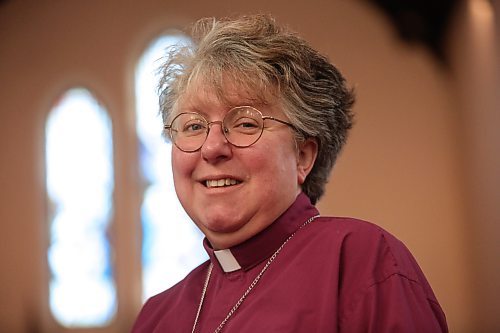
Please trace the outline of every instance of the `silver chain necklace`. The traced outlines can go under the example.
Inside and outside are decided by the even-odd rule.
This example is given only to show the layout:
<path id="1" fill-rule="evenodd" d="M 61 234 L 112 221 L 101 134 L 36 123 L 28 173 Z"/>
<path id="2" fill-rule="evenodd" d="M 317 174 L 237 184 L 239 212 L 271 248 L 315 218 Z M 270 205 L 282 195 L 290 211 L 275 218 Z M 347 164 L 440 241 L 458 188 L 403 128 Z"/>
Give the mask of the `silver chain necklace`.
<path id="1" fill-rule="evenodd" d="M 260 280 L 263 275 L 272 263 L 283 248 L 294 236 L 297 232 L 317 218 L 320 215 L 317 215 L 310 218 L 305 222 L 293 233 L 288 237 L 274 253 L 269 259 L 263 268 L 240 298 L 229 312 L 227 315 L 214 332 L 215 333 L 221 332 L 223 328 L 232 316 L 237 310 L 246 298 L 254 288 Z M 209 282 L 211 275 L 213 267 L 213 263 L 210 263 L 202 292 L 201 297 L 195 319 L 193 324 L 192 333 L 195 332 L 199 317 L 204 301 Z"/>

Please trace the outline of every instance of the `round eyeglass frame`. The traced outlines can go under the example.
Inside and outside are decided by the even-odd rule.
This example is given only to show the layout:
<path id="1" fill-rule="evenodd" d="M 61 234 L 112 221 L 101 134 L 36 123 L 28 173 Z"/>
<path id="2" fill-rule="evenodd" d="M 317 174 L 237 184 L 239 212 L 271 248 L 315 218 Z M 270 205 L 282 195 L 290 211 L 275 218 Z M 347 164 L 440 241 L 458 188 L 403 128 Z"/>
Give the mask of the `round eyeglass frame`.
<path id="1" fill-rule="evenodd" d="M 195 152 L 201 149 L 206 141 L 210 131 L 212 124 L 221 124 L 221 131 L 228 143 L 229 143 L 233 146 L 240 148 L 244 148 L 249 147 L 256 143 L 261 137 L 265 128 L 264 123 L 265 120 L 272 120 L 288 126 L 292 128 L 293 130 L 297 130 L 295 126 L 291 123 L 271 116 L 264 116 L 261 111 L 251 106 L 237 106 L 230 109 L 226 114 L 222 120 L 211 121 L 207 121 L 204 116 L 196 112 L 182 112 L 175 116 L 169 124 L 164 125 L 164 130 L 168 130 L 171 140 L 178 149 L 184 152 L 189 153 Z M 226 127 L 224 127 L 224 121 L 227 115 L 236 110 L 244 108 L 248 108 L 256 112 L 260 116 L 262 120 L 262 124 L 259 135 L 249 144 L 242 145 L 238 145 L 232 142 L 228 137 L 229 129 Z M 194 149 L 183 149 L 178 145 L 172 132 L 174 130 L 172 126 L 176 119 L 181 116 L 186 114 L 191 114 L 200 116 L 201 120 L 202 118 L 206 124 L 206 130 L 205 137 L 203 141 L 198 148 Z"/>

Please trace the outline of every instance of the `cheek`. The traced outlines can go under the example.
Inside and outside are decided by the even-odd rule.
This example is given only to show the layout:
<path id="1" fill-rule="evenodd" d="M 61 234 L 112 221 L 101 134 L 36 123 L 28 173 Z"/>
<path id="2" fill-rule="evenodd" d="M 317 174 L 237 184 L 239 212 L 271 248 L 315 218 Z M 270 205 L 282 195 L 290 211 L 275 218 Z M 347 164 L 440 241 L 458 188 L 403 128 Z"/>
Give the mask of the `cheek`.
<path id="1" fill-rule="evenodd" d="M 286 135 L 285 139 L 281 141 L 281 143 L 274 145 L 274 150 L 268 150 L 272 151 L 276 161 L 281 164 L 283 168 L 287 169 L 296 167 L 297 163 L 297 160 L 295 144 L 293 140 Z"/>
<path id="2" fill-rule="evenodd" d="M 257 168 L 262 168 L 259 170 L 267 170 L 268 172 L 267 177 L 272 179 L 285 178 L 285 180 L 296 181 L 295 175 L 297 170 L 297 159 L 295 153 L 294 146 L 286 141 L 282 141 L 282 142 L 266 145 L 263 150 L 264 153 L 255 158 L 254 161 Z"/>
<path id="3" fill-rule="evenodd" d="M 193 197 L 193 185 L 191 181 L 192 173 L 194 169 L 193 158 L 188 154 L 181 152 L 175 153 L 173 150 L 171 157 L 173 180 L 175 190 L 177 197 L 186 211 L 190 211 L 190 202 L 192 202 L 188 199 Z"/>
<path id="4" fill-rule="evenodd" d="M 176 183 L 184 177 L 190 175 L 194 167 L 193 158 L 194 157 L 182 152 L 176 151 L 172 151 L 172 171 L 174 179 Z"/>

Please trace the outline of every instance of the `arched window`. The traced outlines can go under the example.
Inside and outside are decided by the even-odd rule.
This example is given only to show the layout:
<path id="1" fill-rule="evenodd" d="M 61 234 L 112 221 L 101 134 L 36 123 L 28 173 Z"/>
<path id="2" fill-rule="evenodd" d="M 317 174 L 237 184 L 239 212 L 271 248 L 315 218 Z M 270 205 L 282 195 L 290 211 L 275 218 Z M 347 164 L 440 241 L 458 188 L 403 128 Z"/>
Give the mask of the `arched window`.
<path id="1" fill-rule="evenodd" d="M 51 312 L 58 323 L 67 327 L 95 327 L 104 326 L 112 320 L 116 311 L 117 304 L 111 257 L 111 248 L 107 233 L 112 216 L 113 172 L 113 156 L 111 123 L 106 111 L 96 100 L 88 90 L 81 88 L 74 88 L 66 92 L 52 109 L 46 122 L 45 143 L 46 183 L 50 228 L 48 256 L 50 271 L 49 299 Z"/>
<path id="2" fill-rule="evenodd" d="M 171 145 L 162 138 L 162 121 L 159 113 L 157 88 L 159 80 L 158 69 L 164 60 L 167 48 L 175 44 L 191 42 L 187 37 L 177 33 L 171 33 L 157 39 L 146 49 L 137 65 L 135 82 L 137 133 L 140 145 L 139 150 L 141 173 L 144 184 L 144 192 L 141 213 L 143 232 L 142 256 L 143 266 L 142 278 L 143 282 L 143 298 L 145 299 L 171 286 L 183 278 L 189 271 L 208 258 L 202 247 L 202 235 L 185 213 L 176 196 L 172 178 L 170 157 Z"/>

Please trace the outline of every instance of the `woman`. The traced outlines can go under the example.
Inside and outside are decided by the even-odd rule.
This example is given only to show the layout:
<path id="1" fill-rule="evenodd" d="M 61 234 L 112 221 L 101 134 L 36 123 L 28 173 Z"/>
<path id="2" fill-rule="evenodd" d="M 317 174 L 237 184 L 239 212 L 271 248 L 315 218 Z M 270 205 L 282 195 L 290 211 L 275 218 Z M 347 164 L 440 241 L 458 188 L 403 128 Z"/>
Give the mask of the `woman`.
<path id="1" fill-rule="evenodd" d="M 382 229 L 370 223 L 348 218 L 321 217 L 314 205 L 323 193 L 330 172 L 351 128 L 353 96 L 341 74 L 327 59 L 311 48 L 299 37 L 277 26 L 269 16 L 256 15 L 229 20 L 204 19 L 194 24 L 193 35 L 195 46 L 173 50 L 164 68 L 161 89 L 161 107 L 166 134 L 173 141 L 172 164 L 176 192 L 185 210 L 206 236 L 204 246 L 211 259 L 196 268 L 182 282 L 147 301 L 134 326 L 134 332 L 447 332 L 445 316 L 419 267 L 405 246 Z"/>

